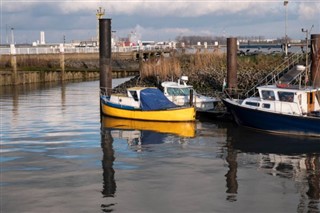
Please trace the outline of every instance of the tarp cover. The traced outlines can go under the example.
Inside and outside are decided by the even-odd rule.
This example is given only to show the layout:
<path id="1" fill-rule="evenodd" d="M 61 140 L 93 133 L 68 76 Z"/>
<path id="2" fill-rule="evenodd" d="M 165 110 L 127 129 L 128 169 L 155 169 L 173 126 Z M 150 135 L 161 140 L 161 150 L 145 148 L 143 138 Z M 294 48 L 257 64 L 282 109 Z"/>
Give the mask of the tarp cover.
<path id="1" fill-rule="evenodd" d="M 158 110 L 172 108 L 177 107 L 175 104 L 168 100 L 165 96 L 159 89 L 153 88 L 149 88 L 141 90 L 140 95 L 141 110 Z"/>

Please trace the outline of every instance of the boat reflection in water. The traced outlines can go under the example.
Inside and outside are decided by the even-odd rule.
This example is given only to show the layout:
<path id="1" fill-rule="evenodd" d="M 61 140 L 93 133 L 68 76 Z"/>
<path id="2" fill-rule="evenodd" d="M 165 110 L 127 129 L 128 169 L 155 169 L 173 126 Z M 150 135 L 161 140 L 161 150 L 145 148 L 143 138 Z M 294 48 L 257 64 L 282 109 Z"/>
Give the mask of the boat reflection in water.
<path id="1" fill-rule="evenodd" d="M 281 207 L 286 208 L 284 202 L 293 205 L 297 212 L 320 212 L 320 139 L 314 138 L 294 138 L 260 132 L 255 132 L 242 127 L 236 127 L 230 123 L 219 123 L 213 124 L 205 121 L 198 123 L 196 136 L 194 123 L 174 123 L 169 127 L 170 123 L 148 122 L 127 120 L 107 117 L 102 118 L 102 137 L 101 144 L 103 152 L 103 175 L 104 181 L 102 193 L 106 200 L 101 206 L 102 211 L 110 212 L 120 206 L 115 195 L 121 187 L 117 188 L 114 165 L 115 157 L 114 144 L 116 144 L 118 154 L 127 157 L 134 152 L 134 156 L 143 156 L 147 159 L 158 157 L 167 157 L 168 146 L 151 146 L 155 144 L 165 143 L 169 141 L 176 141 L 177 138 L 188 141 L 188 146 L 182 157 L 196 156 L 196 158 L 190 158 L 201 165 L 205 160 L 213 160 L 212 163 L 217 162 L 223 159 L 224 169 L 218 173 L 226 181 L 222 188 L 225 192 L 225 199 L 235 205 L 242 206 L 244 197 L 249 198 L 256 195 L 259 201 L 266 199 L 267 202 L 276 202 L 274 209 Z M 144 160 L 138 161 L 142 164 L 136 164 L 119 158 L 117 164 L 122 165 L 122 160 L 127 163 L 124 168 L 141 166 L 140 171 L 144 170 Z M 125 149 L 118 148 L 123 145 L 114 142 L 119 138 L 128 141 L 130 149 L 124 144 Z M 169 146 L 170 154 L 169 162 L 175 161 L 174 146 Z M 218 164 L 210 164 L 213 169 L 211 174 L 209 170 L 207 174 L 215 178 L 216 170 Z M 254 205 L 248 208 L 248 212 L 259 212 Z M 200 159 L 194 153 L 201 150 L 201 157 L 210 156 L 206 158 Z M 202 150 L 194 143 L 201 141 Z M 275 201 L 279 196 L 271 197 L 279 194 L 283 200 Z M 183 166 L 179 164 L 179 169 L 185 171 Z M 118 185 L 123 187 L 124 183 L 119 181 Z M 121 173 L 121 168 L 115 171 Z M 160 151 L 154 147 L 161 147 Z M 218 159 L 213 159 L 214 154 Z M 224 133 L 220 135 L 216 135 L 220 132 Z M 188 134 L 183 132 L 187 129 Z M 215 142 L 216 138 L 220 142 Z"/>
<path id="2" fill-rule="evenodd" d="M 116 118 L 104 116 L 102 118 L 102 124 L 104 128 L 108 128 L 118 130 L 133 130 L 137 132 L 127 133 L 134 137 L 139 136 L 139 131 L 151 131 L 155 133 L 160 133 L 173 134 L 182 137 L 186 137 L 190 138 L 195 137 L 195 132 L 196 126 L 195 122 L 165 122 L 149 121 L 145 121 L 125 119 Z"/>
<path id="3" fill-rule="evenodd" d="M 233 147 L 240 150 L 243 152 L 267 153 L 271 153 L 285 155 L 294 155 L 305 154 L 320 153 L 320 138 L 313 137 L 299 136 L 288 136 L 273 134 L 269 134 L 259 131 L 254 131 L 239 126 L 235 128 L 228 128 L 229 139 L 232 143 Z"/>
<path id="4" fill-rule="evenodd" d="M 103 212 L 112 212 L 116 205 L 112 198 L 114 198 L 116 193 L 116 186 L 114 165 L 115 157 L 115 152 L 113 146 L 114 139 L 118 138 L 127 140 L 129 146 L 135 147 L 136 151 L 139 152 L 147 150 L 147 147 L 143 147 L 143 145 L 150 144 L 157 144 L 164 143 L 166 136 L 167 138 L 170 134 L 175 135 L 181 138 L 191 138 L 195 137 L 196 126 L 195 122 L 162 122 L 144 121 L 125 119 L 115 118 L 106 116 L 102 116 L 101 125 L 101 146 L 103 153 L 102 168 L 103 166 L 103 184 L 102 195 L 106 198 L 106 203 L 100 205 Z"/>
<path id="5" fill-rule="evenodd" d="M 299 203 L 297 203 L 297 211 L 302 212 L 311 211 L 320 212 L 320 139 L 307 137 L 284 137 L 284 136 L 252 131 L 242 127 L 236 128 L 228 128 L 227 133 L 228 137 L 227 141 L 228 153 L 226 160 L 228 163 L 229 170 L 226 175 L 227 181 L 227 191 L 228 195 L 227 199 L 234 201 L 238 193 L 237 169 L 239 161 L 247 165 L 256 164 L 258 171 L 280 178 L 285 178 L 290 179 L 297 183 L 296 188 L 300 196 Z"/>

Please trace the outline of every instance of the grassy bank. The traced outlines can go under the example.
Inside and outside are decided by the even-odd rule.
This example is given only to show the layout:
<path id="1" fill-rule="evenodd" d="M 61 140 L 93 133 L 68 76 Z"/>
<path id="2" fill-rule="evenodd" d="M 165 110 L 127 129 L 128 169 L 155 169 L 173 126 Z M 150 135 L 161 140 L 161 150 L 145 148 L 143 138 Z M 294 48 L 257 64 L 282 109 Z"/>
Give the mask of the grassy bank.
<path id="1" fill-rule="evenodd" d="M 15 55 L 18 72 L 19 71 L 53 71 L 60 70 L 64 66 L 65 71 L 99 71 L 99 53 L 74 53 L 72 54 L 55 54 L 23 55 Z M 130 71 L 139 69 L 138 62 L 133 59 L 133 53 L 125 53 L 121 55 L 119 54 L 114 54 L 112 59 L 113 61 L 112 68 L 116 71 L 126 69 Z M 8 55 L 2 55 L 0 58 L 0 71 L 12 71 L 12 56 Z"/>

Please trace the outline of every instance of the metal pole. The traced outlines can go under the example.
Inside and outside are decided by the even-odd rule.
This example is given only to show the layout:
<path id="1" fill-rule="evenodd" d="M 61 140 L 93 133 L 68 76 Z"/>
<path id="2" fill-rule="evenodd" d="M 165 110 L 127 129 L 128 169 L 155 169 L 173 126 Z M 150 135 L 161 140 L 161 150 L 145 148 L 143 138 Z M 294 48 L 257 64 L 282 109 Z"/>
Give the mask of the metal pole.
<path id="1" fill-rule="evenodd" d="M 190 99 L 189 101 L 190 103 L 189 102 L 190 106 L 193 106 L 193 89 L 190 89 Z"/>
<path id="2" fill-rule="evenodd" d="M 6 23 L 6 43 L 9 44 L 8 31 L 8 25 Z"/>
<path id="3" fill-rule="evenodd" d="M 14 33 L 13 32 L 14 28 L 12 26 L 11 31 L 11 43 L 14 44 Z"/>
<path id="4" fill-rule="evenodd" d="M 309 47 L 308 40 L 308 30 L 306 30 L 306 64 L 305 79 L 305 87 L 307 86 L 307 82 L 309 69 L 309 64 L 308 59 L 309 61 L 308 56 L 309 55 L 308 48 Z"/>
<path id="5" fill-rule="evenodd" d="M 289 55 L 288 54 L 288 46 L 287 42 L 288 44 L 287 37 L 287 10 L 288 0 L 286 0 L 284 1 L 285 11 L 285 56 Z"/>
<path id="6" fill-rule="evenodd" d="M 306 29 L 302 28 L 301 31 L 306 33 L 306 63 L 305 78 L 305 88 L 307 84 L 308 74 L 308 65 L 309 67 L 308 62 L 308 56 L 309 52 L 308 51 L 309 47 L 308 40 L 308 29 L 304 30 Z"/>

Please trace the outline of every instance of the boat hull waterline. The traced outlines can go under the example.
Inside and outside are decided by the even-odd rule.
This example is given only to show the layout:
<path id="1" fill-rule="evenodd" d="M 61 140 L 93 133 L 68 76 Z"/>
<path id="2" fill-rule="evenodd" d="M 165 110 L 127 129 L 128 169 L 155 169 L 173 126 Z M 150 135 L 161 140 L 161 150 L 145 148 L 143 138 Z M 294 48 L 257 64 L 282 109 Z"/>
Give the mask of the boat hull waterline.
<path id="1" fill-rule="evenodd" d="M 237 124 L 243 126 L 265 131 L 279 134 L 302 135 L 320 137 L 320 117 L 310 116 L 286 115 L 288 114 L 275 113 L 248 108 L 232 102 L 230 99 L 224 99 L 223 102 L 233 116 Z"/>
<path id="2" fill-rule="evenodd" d="M 138 109 L 130 109 L 120 105 L 117 106 L 108 102 L 101 100 L 101 108 L 103 114 L 109 116 L 121 118 L 140 120 L 153 121 L 195 121 L 196 113 L 195 107 L 171 108 L 163 110 L 150 110 L 150 111 Z"/>

